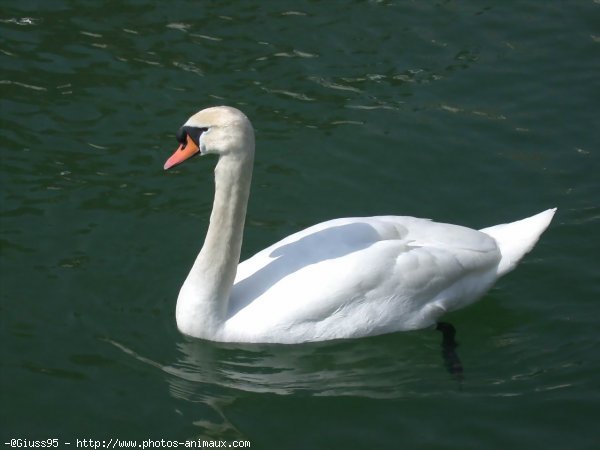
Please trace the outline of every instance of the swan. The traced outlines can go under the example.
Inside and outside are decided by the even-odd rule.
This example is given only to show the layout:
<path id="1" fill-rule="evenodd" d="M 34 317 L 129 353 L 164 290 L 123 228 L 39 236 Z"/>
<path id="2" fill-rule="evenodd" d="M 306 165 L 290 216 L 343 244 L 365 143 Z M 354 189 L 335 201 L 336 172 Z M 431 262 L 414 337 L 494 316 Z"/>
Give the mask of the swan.
<path id="1" fill-rule="evenodd" d="M 239 262 L 255 149 L 254 131 L 249 119 L 234 107 L 220 106 L 204 109 L 191 116 L 176 134 L 179 146 L 164 164 L 165 171 L 196 155 L 216 154 L 214 203 L 204 243 L 179 293 L 176 306 L 177 327 L 183 334 L 212 341 L 246 343 L 296 343 L 360 337 L 433 327 L 444 313 L 467 306 L 482 296 L 498 278 L 513 270 L 521 258 L 531 250 L 551 221 L 557 208 L 550 209 L 528 218 L 479 230 L 412 217 L 389 216 L 340 218 L 320 223 L 288 236 L 244 261 Z"/>

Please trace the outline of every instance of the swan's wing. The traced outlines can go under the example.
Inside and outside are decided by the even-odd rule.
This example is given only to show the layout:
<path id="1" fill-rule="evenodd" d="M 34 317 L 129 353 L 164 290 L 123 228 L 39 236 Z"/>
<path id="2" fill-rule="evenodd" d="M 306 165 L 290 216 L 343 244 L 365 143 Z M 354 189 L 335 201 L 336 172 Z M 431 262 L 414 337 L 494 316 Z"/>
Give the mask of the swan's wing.
<path id="1" fill-rule="evenodd" d="M 285 336 L 294 341 L 302 340 L 302 332 L 312 339 L 329 333 L 328 338 L 372 334 L 400 329 L 418 328 L 433 317 L 453 308 L 452 302 L 462 295 L 466 301 L 493 282 L 492 273 L 499 260 L 499 254 L 494 240 L 483 233 L 462 227 L 409 217 L 380 217 L 337 219 L 319 224 L 294 234 L 271 246 L 240 264 L 231 296 L 229 316 L 225 329 L 268 337 L 262 333 L 276 334 L 279 341 Z"/>

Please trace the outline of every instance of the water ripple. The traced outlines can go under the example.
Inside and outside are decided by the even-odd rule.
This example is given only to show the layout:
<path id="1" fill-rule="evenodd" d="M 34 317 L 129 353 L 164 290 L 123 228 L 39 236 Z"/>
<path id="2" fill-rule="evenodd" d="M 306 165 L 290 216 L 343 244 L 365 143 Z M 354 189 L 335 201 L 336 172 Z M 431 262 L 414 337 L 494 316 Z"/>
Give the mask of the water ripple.
<path id="1" fill-rule="evenodd" d="M 41 21 L 42 20 L 30 17 L 23 17 L 19 18 L 1 19 L 0 18 L 0 23 L 17 24 L 15 25 L 26 26 L 31 26 L 38 25 Z"/>
<path id="2" fill-rule="evenodd" d="M 47 88 L 42 86 L 38 86 L 21 82 L 17 81 L 9 80 L 0 80 L 0 84 L 9 85 L 14 85 L 28 89 L 30 89 L 36 91 L 47 91 Z"/>

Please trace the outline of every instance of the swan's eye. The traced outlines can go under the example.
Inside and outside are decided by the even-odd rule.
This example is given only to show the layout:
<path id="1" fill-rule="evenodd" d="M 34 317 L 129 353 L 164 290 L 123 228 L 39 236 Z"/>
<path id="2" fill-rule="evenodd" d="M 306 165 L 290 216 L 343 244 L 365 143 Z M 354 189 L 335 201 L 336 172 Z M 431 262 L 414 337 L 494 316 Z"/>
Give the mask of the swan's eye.
<path id="1" fill-rule="evenodd" d="M 208 130 L 208 128 L 200 127 L 184 126 L 180 128 L 176 134 L 176 138 L 179 143 L 185 148 L 187 141 L 187 136 L 189 136 L 198 147 L 199 145 L 199 140 L 202 133 Z"/>
<path id="2" fill-rule="evenodd" d="M 201 134 L 208 130 L 208 128 L 190 127 L 184 127 L 186 132 L 197 146 L 200 146 L 199 142 Z"/>
<path id="3" fill-rule="evenodd" d="M 176 138 L 179 143 L 185 145 L 187 141 L 186 140 L 187 134 L 183 126 L 177 131 L 176 136 Z"/>

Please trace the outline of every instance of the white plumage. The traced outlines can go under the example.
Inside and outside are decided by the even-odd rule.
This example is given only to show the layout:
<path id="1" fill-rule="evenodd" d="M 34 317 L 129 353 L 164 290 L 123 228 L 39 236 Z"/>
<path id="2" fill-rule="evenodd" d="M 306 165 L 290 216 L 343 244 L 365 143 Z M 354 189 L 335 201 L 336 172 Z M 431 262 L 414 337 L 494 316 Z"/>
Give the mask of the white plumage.
<path id="1" fill-rule="evenodd" d="M 548 210 L 527 219 L 478 231 L 460 226 L 410 217 L 388 216 L 336 219 L 318 224 L 289 236 L 238 265 L 254 154 L 254 135 L 249 121 L 241 112 L 228 106 L 204 110 L 191 117 L 185 125 L 186 129 L 205 129 L 196 144 L 190 139 L 177 150 L 165 165 L 167 169 L 197 152 L 219 154 L 219 161 L 215 170 L 215 200 L 205 243 L 180 292 L 177 304 L 177 322 L 180 330 L 189 335 L 218 341 L 292 343 L 366 336 L 433 326 L 444 313 L 464 307 L 481 297 L 499 277 L 512 270 L 523 256 L 531 250 L 552 219 L 555 209 Z"/>

